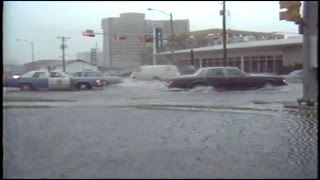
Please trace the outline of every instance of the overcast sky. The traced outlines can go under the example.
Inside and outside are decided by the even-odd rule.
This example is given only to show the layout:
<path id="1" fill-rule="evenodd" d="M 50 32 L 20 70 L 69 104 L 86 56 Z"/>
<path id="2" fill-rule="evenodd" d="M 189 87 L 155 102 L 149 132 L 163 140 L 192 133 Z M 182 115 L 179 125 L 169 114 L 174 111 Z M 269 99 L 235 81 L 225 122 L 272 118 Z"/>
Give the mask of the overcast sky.
<path id="1" fill-rule="evenodd" d="M 118 17 L 122 13 L 133 12 L 144 13 L 147 20 L 160 20 L 169 19 L 169 17 L 157 11 L 148 11 L 147 8 L 155 8 L 173 14 L 173 19 L 189 19 L 190 27 L 190 31 L 217 28 L 222 28 L 222 19 L 218 12 L 222 7 L 221 2 L 215 1 L 187 1 L 183 2 L 167 1 L 140 1 L 135 2 L 131 1 L 124 2 L 114 1 L 107 1 L 103 2 L 97 1 L 81 1 L 77 2 L 73 1 L 58 2 L 52 1 L 45 2 L 37 1 L 32 2 L 4 1 L 3 19 L 3 56 L 5 63 L 16 63 L 21 64 L 31 61 L 31 45 L 25 42 L 17 41 L 18 38 L 28 40 L 34 42 L 35 56 L 35 60 L 44 59 L 58 59 L 61 54 L 59 47 L 62 41 L 56 38 L 59 36 L 66 36 L 72 38 L 67 41 L 66 58 L 76 58 L 76 52 L 88 51 L 98 43 L 98 47 L 102 48 L 102 36 L 98 36 L 91 38 L 82 36 L 82 32 L 86 29 L 92 29 L 97 32 L 101 32 L 101 19 L 109 17 Z M 227 28 L 242 30 L 269 32 L 291 32 L 296 33 L 298 28 L 293 22 L 279 21 L 279 1 L 231 1 L 226 3 L 227 10 L 229 10 L 230 14 L 227 19 Z"/>

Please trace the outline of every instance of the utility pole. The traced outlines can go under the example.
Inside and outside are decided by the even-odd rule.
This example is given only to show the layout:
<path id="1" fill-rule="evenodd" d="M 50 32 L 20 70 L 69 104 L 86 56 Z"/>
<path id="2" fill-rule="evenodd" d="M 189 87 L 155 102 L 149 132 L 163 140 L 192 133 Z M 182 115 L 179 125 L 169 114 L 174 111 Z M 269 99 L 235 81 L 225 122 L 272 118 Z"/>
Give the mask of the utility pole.
<path id="1" fill-rule="evenodd" d="M 170 20 L 171 34 L 171 40 L 172 44 L 171 48 L 172 62 L 175 63 L 174 52 L 174 35 L 173 24 L 173 20 L 172 13 L 170 13 Z"/>
<path id="2" fill-rule="evenodd" d="M 303 24 L 301 24 L 303 32 L 303 74 L 303 97 L 297 100 L 299 104 L 305 101 L 309 106 L 313 106 L 316 101 L 317 103 L 318 95 L 318 86 L 317 71 L 318 73 L 317 55 L 318 47 L 317 49 L 318 33 L 318 9 L 319 5 L 318 1 L 303 1 Z"/>
<path id="3" fill-rule="evenodd" d="M 156 55 L 157 51 L 156 53 L 157 43 L 157 34 L 156 27 L 154 27 L 153 30 L 153 65 L 154 65 L 158 64 L 156 62 Z"/>
<path id="4" fill-rule="evenodd" d="M 227 66 L 227 57 L 226 42 L 226 10 L 225 6 L 226 2 L 224 0 L 223 2 L 222 16 L 223 18 L 223 57 L 225 66 Z"/>
<path id="5" fill-rule="evenodd" d="M 67 46 L 66 47 L 65 42 L 68 38 L 69 39 L 71 38 L 69 37 L 61 36 L 63 37 L 59 37 L 57 38 L 62 40 L 62 44 L 60 48 L 62 49 L 62 58 L 63 68 L 63 72 L 66 72 L 65 63 L 65 49 Z"/>

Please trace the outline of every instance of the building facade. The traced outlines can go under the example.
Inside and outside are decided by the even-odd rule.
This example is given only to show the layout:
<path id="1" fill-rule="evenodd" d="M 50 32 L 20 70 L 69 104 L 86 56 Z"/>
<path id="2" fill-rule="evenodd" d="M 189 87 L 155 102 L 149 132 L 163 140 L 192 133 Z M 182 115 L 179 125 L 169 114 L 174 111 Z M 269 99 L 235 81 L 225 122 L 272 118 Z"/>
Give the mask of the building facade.
<path id="1" fill-rule="evenodd" d="M 146 35 L 153 35 L 153 28 L 146 26 L 147 22 L 157 22 L 163 24 L 163 37 L 164 39 L 171 34 L 170 27 L 170 21 L 151 21 L 145 19 L 145 14 L 139 13 L 124 13 L 119 15 L 121 17 L 106 18 L 102 19 L 102 23 L 101 23 L 104 35 L 103 38 L 103 53 L 104 57 L 101 65 L 105 67 L 114 68 L 121 68 L 131 70 L 142 64 L 139 55 L 139 54 L 144 48 L 144 42 L 140 39 Z M 187 32 L 189 32 L 189 20 L 173 20 L 173 26 L 175 35 Z M 117 39 L 118 36 L 125 36 L 125 39 Z"/>
<path id="2" fill-rule="evenodd" d="M 295 37 L 295 38 L 258 41 L 243 42 L 230 44 L 227 44 L 227 66 L 235 66 L 248 73 L 262 73 L 264 72 L 278 74 L 288 73 L 283 71 L 284 67 L 293 67 L 298 64 L 302 66 L 303 61 L 302 41 L 302 37 Z M 193 51 L 194 62 L 191 62 L 190 49 L 175 51 L 175 57 L 178 66 L 184 66 L 192 64 L 197 68 L 208 67 L 215 67 L 224 66 L 223 51 L 222 45 L 216 45 L 205 47 L 192 49 Z M 170 52 L 158 53 L 159 59 L 163 59 L 170 58 Z"/>

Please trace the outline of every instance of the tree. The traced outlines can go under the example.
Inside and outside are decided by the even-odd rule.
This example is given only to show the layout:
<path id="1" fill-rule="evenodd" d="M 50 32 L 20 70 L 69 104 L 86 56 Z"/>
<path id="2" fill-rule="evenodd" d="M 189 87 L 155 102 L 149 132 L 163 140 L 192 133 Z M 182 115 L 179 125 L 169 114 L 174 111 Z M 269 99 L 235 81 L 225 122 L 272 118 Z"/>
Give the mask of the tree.
<path id="1" fill-rule="evenodd" d="M 191 47 L 191 43 L 192 41 L 190 37 L 192 35 L 189 33 L 184 33 L 177 36 L 174 36 L 174 43 L 175 49 L 187 48 Z M 167 47 L 168 45 L 171 49 L 171 47 L 170 47 L 172 43 L 171 40 L 171 36 L 169 36 L 167 37 L 168 41 Z"/>

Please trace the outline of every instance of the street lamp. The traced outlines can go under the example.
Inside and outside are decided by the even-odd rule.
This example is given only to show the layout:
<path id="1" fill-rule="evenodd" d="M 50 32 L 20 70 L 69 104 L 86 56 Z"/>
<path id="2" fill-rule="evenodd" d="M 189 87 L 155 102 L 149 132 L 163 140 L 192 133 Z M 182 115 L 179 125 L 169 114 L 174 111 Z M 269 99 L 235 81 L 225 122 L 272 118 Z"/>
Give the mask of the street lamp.
<path id="1" fill-rule="evenodd" d="M 220 11 L 220 15 L 222 15 L 223 19 L 222 23 L 224 24 L 222 24 L 223 28 L 223 53 L 224 63 L 226 67 L 228 65 L 227 60 L 227 55 L 226 40 L 226 9 L 225 5 L 226 7 L 226 3 L 224 0 L 222 3 L 222 10 Z"/>
<path id="2" fill-rule="evenodd" d="M 17 41 L 23 41 L 29 43 L 31 45 L 32 55 L 32 68 L 34 65 L 34 43 L 31 41 L 26 40 L 22 39 L 17 39 Z"/>
<path id="3" fill-rule="evenodd" d="M 194 36 L 192 35 L 189 37 L 191 41 L 190 43 L 191 45 L 190 55 L 191 65 L 194 66 L 195 66 L 194 61 L 193 45 Z"/>
<path id="4" fill-rule="evenodd" d="M 172 62 L 174 62 L 174 35 L 173 26 L 172 13 L 169 14 L 161 10 L 150 8 L 146 9 L 149 10 L 155 10 L 160 12 L 166 15 L 170 16 L 170 20 L 171 36 L 171 44 L 172 42 L 171 47 Z"/>

